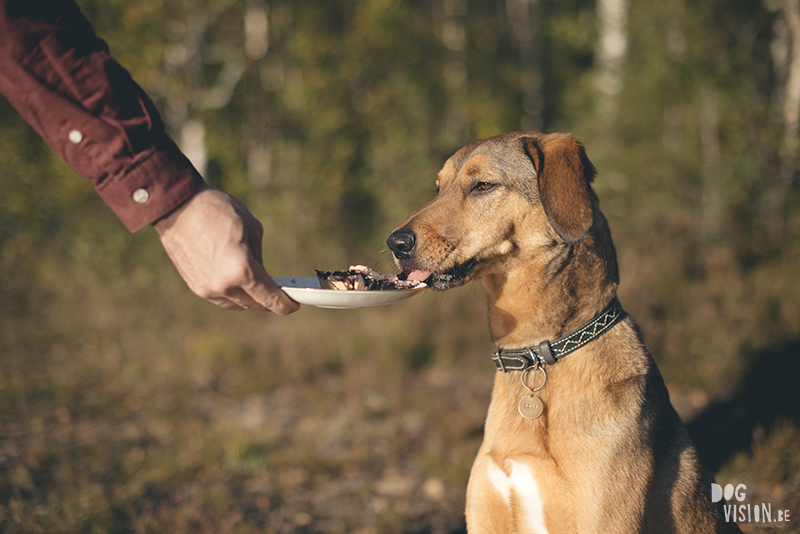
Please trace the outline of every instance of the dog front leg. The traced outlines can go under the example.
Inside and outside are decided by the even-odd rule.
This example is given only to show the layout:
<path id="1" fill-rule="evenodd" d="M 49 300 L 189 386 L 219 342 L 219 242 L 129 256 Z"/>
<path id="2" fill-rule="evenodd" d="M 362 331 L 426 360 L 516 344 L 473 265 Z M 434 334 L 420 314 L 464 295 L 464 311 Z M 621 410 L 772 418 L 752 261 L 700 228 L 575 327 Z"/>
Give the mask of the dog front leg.
<path id="1" fill-rule="evenodd" d="M 480 454 L 473 466 L 467 491 L 467 527 L 470 534 L 485 533 L 550 534 L 545 524 L 542 499 L 538 483 L 529 458 L 521 457 L 499 461 L 488 454 Z"/>
<path id="2" fill-rule="evenodd" d="M 501 484 L 499 488 L 490 478 L 490 467 L 498 469 L 491 458 L 484 454 L 480 454 L 473 465 L 468 484 L 466 498 L 466 515 L 467 531 L 471 534 L 514 533 L 514 523 L 509 502 L 509 489 L 507 484 Z M 501 471 L 502 477 L 507 476 Z"/>

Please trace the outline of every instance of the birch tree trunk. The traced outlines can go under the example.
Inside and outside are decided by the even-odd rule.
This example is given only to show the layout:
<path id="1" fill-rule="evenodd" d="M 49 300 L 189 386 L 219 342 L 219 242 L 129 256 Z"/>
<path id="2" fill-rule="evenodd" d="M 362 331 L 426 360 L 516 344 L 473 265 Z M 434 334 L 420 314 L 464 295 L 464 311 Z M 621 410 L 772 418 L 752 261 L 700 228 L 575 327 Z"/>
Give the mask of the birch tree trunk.
<path id="1" fill-rule="evenodd" d="M 506 10 L 509 32 L 512 41 L 519 50 L 519 71 L 523 113 L 520 118 L 520 125 L 523 130 L 541 130 L 544 124 L 543 113 L 545 106 L 545 99 L 542 93 L 542 81 L 540 45 L 538 41 L 540 20 L 539 0 L 506 0 Z"/>
<path id="2" fill-rule="evenodd" d="M 598 111 L 601 119 L 609 127 L 615 122 L 619 105 L 618 98 L 623 88 L 624 65 L 627 57 L 628 45 L 628 34 L 626 29 L 628 8 L 627 0 L 597 0 L 597 13 L 599 37 L 595 53 L 596 72 L 595 85 L 599 92 Z"/>
<path id="3" fill-rule="evenodd" d="M 785 198 L 787 190 L 797 178 L 797 153 L 800 146 L 800 0 L 780 0 L 778 6 L 778 15 L 774 21 L 771 49 L 776 81 L 778 89 L 774 95 L 778 121 L 783 133 L 782 145 L 780 149 L 779 179 L 773 183 L 768 184 L 769 188 L 766 194 L 767 200 L 764 217 L 769 235 L 776 242 L 783 237 L 785 221 Z"/>
<path id="4" fill-rule="evenodd" d="M 171 32 L 174 43 L 165 52 L 166 72 L 182 76 L 185 90 L 171 92 L 166 101 L 165 121 L 170 131 L 176 134 L 177 141 L 182 150 L 201 174 L 205 172 L 208 158 L 205 140 L 205 127 L 201 121 L 193 117 L 195 112 L 211 109 L 221 109 L 230 103 L 235 88 L 244 73 L 246 64 L 245 47 L 251 53 L 267 52 L 262 43 L 243 40 L 240 34 L 232 35 L 224 42 L 207 46 L 207 35 L 210 28 L 224 12 L 235 6 L 234 0 L 222 0 L 214 5 L 214 9 L 204 9 L 198 3 L 186 11 L 185 21 L 172 23 Z M 214 80 L 207 80 L 204 74 L 204 66 L 222 64 L 222 68 Z M 253 34 L 252 26 L 258 27 L 260 21 L 250 21 L 251 29 L 244 20 L 245 33 Z"/>
<path id="5" fill-rule="evenodd" d="M 784 137 L 784 151 L 781 163 L 781 178 L 783 185 L 787 186 L 795 180 L 796 174 L 797 152 L 800 145 L 800 0 L 782 0 L 781 5 L 789 31 L 789 42 L 788 75 L 786 80 L 783 107 Z"/>
<path id="6" fill-rule="evenodd" d="M 466 62 L 467 27 L 465 21 L 468 6 L 465 0 L 442 0 L 440 6 L 442 17 L 440 32 L 441 39 L 445 49 L 445 56 L 443 74 L 448 94 L 447 127 L 448 142 L 454 146 L 463 144 L 468 141 L 468 132 L 469 116 L 467 102 L 467 84 L 468 80 Z"/>

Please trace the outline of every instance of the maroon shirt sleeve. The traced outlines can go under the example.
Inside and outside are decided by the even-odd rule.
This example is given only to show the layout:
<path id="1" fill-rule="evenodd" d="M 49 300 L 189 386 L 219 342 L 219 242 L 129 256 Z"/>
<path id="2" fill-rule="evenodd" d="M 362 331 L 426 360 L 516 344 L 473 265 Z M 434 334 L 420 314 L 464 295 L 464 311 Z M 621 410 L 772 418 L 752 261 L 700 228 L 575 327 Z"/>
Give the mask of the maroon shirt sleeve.
<path id="1" fill-rule="evenodd" d="M 55 152 L 78 173 L 92 181 L 96 190 L 129 230 L 133 232 L 165 215 L 191 196 L 203 182 L 199 174 L 165 132 L 163 123 L 152 101 L 121 66 L 110 57 L 106 43 L 97 36 L 73 0 L 0 0 L 0 91 Z"/>

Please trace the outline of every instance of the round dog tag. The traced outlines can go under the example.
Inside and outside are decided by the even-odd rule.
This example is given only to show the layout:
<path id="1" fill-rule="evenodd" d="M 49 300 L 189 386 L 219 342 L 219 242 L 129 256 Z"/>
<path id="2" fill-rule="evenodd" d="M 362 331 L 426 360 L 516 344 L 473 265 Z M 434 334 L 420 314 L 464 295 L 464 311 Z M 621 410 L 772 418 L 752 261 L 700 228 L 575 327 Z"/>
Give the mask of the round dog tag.
<path id="1" fill-rule="evenodd" d="M 536 419 L 541 416 L 543 409 L 543 403 L 537 396 L 526 396 L 521 399 L 518 406 L 518 410 L 521 416 L 530 420 Z"/>

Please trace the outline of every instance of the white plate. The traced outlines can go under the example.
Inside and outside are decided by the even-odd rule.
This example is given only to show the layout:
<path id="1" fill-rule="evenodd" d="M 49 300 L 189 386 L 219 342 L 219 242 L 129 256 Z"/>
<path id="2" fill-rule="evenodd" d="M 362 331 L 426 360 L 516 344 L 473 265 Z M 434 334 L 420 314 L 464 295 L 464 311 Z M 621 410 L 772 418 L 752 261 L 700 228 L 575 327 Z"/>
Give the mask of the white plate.
<path id="1" fill-rule="evenodd" d="M 317 277 L 296 277 L 294 278 L 274 278 L 277 284 L 293 299 L 299 303 L 323 308 L 338 309 L 350 309 L 379 306 L 385 305 L 414 296 L 427 287 L 424 283 L 412 289 L 395 290 L 353 291 L 321 289 Z"/>

